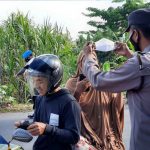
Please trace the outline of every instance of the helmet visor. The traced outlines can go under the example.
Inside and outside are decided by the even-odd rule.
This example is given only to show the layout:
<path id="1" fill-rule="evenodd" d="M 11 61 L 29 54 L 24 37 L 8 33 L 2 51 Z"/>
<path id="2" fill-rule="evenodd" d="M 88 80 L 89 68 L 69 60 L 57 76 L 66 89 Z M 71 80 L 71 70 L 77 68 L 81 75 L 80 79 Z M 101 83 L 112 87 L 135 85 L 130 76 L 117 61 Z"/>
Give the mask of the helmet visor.
<path id="1" fill-rule="evenodd" d="M 27 83 L 29 87 L 30 92 L 32 96 L 40 95 L 42 96 L 46 95 L 46 94 L 48 91 L 49 85 L 48 87 L 49 83 L 49 77 L 45 74 L 41 73 L 41 72 L 30 69 L 28 69 L 27 72 Z"/>

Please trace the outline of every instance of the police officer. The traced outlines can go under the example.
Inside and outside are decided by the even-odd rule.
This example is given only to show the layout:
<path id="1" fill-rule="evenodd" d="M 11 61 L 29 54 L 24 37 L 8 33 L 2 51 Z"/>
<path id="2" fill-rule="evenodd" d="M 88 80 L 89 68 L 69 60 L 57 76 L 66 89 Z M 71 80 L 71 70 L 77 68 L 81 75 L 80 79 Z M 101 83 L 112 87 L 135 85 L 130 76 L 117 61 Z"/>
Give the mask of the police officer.
<path id="1" fill-rule="evenodd" d="M 98 65 L 96 61 L 95 62 L 95 57 L 92 53 L 92 46 L 88 45 L 84 47 L 84 51 L 86 56 L 85 60 L 83 64 L 83 71 L 84 73 L 92 84 L 92 86 L 99 90 L 104 91 L 119 92 L 123 91 L 127 91 L 127 96 L 129 107 L 131 123 L 131 131 L 130 146 L 130 150 L 150 150 L 150 9 L 139 9 L 130 13 L 128 17 L 128 27 L 126 31 L 130 33 L 129 34 L 130 40 L 134 47 L 135 51 L 139 51 L 140 55 L 136 52 L 132 54 L 126 45 L 127 44 L 117 43 L 116 48 L 116 52 L 121 55 L 123 55 L 129 58 L 126 63 L 116 70 L 112 70 L 108 72 L 103 72 L 98 69 Z"/>
<path id="2" fill-rule="evenodd" d="M 22 55 L 22 57 L 24 60 L 26 64 L 25 65 L 23 68 L 21 68 L 15 76 L 16 77 L 23 75 L 26 81 L 28 82 L 27 78 L 26 77 L 26 66 L 27 66 L 32 62 L 34 58 L 33 53 L 31 50 L 26 50 Z M 35 106 L 34 107 L 36 96 L 33 96 L 31 92 L 30 95 L 31 93 L 31 98 L 33 102 L 33 110 Z M 34 116 L 34 112 L 32 115 L 28 115 L 28 118 L 32 119 Z"/>
<path id="3" fill-rule="evenodd" d="M 22 57 L 27 65 L 28 62 L 29 64 L 29 61 L 33 58 L 33 54 L 31 50 L 26 50 L 22 55 Z M 26 69 L 23 67 L 23 69 L 22 67 L 16 75 L 16 77 L 17 77 L 24 74 L 24 73 Z"/>
<path id="4" fill-rule="evenodd" d="M 31 50 L 26 50 L 22 55 L 22 57 L 26 63 L 30 61 L 33 57 L 33 54 Z"/>

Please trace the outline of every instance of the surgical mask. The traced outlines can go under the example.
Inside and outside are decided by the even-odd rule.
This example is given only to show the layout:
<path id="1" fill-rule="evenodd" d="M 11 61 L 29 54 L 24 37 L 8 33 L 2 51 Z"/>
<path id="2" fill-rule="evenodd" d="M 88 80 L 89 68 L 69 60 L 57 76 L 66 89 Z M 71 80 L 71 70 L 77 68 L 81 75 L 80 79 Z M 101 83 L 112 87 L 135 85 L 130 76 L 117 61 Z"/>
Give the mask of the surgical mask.
<path id="1" fill-rule="evenodd" d="M 142 51 L 141 50 L 139 46 L 140 37 L 138 37 L 138 39 L 137 44 L 132 38 L 134 31 L 133 31 L 130 36 L 129 39 L 132 45 L 133 45 L 136 52 L 138 51 Z"/>

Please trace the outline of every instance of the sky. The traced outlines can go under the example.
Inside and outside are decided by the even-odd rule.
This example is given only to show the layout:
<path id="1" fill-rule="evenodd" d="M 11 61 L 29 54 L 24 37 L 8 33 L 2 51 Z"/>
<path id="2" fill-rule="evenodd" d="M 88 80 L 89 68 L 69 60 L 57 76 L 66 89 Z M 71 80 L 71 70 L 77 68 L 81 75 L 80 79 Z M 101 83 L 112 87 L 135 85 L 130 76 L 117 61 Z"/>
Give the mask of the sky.
<path id="1" fill-rule="evenodd" d="M 85 9 L 88 7 L 94 7 L 100 9 L 106 9 L 111 6 L 116 7 L 116 3 L 111 3 L 111 0 L 80 0 L 72 1 L 74 0 L 56 1 L 43 1 L 37 0 L 29 1 L 18 1 L 20 0 L 14 1 L 0 1 L 0 24 L 2 24 L 4 20 L 6 20 L 8 17 L 12 12 L 17 12 L 18 10 L 25 14 L 29 13 L 29 19 L 30 17 L 33 21 L 35 25 L 42 25 L 46 19 L 50 19 L 50 23 L 55 24 L 57 21 L 57 24 L 65 29 L 67 27 L 70 33 L 72 38 L 75 39 L 78 37 L 78 32 L 81 31 L 87 31 L 93 28 L 86 23 L 90 20 L 90 18 L 83 15 L 82 13 L 87 13 L 89 12 Z"/>

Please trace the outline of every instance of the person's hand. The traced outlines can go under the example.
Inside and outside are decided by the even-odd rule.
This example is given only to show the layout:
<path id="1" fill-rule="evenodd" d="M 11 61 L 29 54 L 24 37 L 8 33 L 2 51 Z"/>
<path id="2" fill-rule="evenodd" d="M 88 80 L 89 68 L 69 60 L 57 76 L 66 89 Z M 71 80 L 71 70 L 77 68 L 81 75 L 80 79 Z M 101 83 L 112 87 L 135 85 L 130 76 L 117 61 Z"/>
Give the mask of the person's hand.
<path id="1" fill-rule="evenodd" d="M 132 54 L 126 43 L 116 42 L 115 45 L 115 53 L 119 55 L 124 56 L 128 58 L 132 57 Z"/>
<path id="2" fill-rule="evenodd" d="M 20 125 L 22 123 L 20 121 L 16 121 L 18 122 L 14 122 L 16 123 L 14 124 L 17 129 Z"/>
<path id="3" fill-rule="evenodd" d="M 14 126 L 15 124 L 15 128 L 16 126 L 18 128 L 21 124 L 22 123 L 26 120 L 23 120 L 15 122 Z"/>
<path id="4" fill-rule="evenodd" d="M 86 56 L 93 53 L 95 50 L 95 48 L 92 42 L 87 42 L 84 47 L 83 50 L 83 51 L 85 55 Z"/>
<path id="5" fill-rule="evenodd" d="M 30 125 L 27 129 L 30 133 L 34 136 L 42 135 L 44 133 L 46 126 L 46 124 L 41 122 L 34 122 L 34 123 Z"/>
<path id="6" fill-rule="evenodd" d="M 84 79 L 84 80 L 77 82 L 76 88 L 74 94 L 74 96 L 78 101 L 82 93 L 86 91 L 86 89 L 90 87 L 91 85 L 92 84 L 88 81 L 86 80 L 88 79 Z"/>

